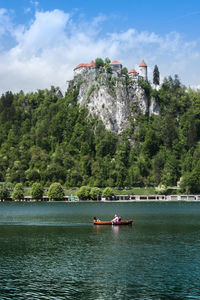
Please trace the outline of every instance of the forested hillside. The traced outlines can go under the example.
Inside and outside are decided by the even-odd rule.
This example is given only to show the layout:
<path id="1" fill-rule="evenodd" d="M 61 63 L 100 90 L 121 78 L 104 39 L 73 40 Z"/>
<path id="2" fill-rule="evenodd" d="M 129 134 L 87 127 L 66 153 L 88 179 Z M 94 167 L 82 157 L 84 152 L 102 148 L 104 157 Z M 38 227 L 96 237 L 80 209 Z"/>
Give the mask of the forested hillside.
<path id="1" fill-rule="evenodd" d="M 86 108 L 77 106 L 77 90 L 69 90 L 63 98 L 58 97 L 57 89 L 53 87 L 49 90 L 40 90 L 35 93 L 26 94 L 22 92 L 15 94 L 8 92 L 0 98 L 0 182 L 20 182 L 30 186 L 34 181 L 39 181 L 47 186 L 51 183 L 57 181 L 67 187 L 86 185 L 103 187 L 108 186 L 126 187 L 139 186 L 157 186 L 161 183 L 166 186 L 176 186 L 179 181 L 184 192 L 200 192 L 200 91 L 188 90 L 181 84 L 177 76 L 173 79 L 170 77 L 165 80 L 158 92 L 149 86 L 145 86 L 146 92 L 156 99 L 160 107 L 160 115 L 150 116 L 137 113 L 135 118 L 130 120 L 131 124 L 129 129 L 119 136 L 105 130 L 103 123 L 96 118 L 89 116 Z"/>

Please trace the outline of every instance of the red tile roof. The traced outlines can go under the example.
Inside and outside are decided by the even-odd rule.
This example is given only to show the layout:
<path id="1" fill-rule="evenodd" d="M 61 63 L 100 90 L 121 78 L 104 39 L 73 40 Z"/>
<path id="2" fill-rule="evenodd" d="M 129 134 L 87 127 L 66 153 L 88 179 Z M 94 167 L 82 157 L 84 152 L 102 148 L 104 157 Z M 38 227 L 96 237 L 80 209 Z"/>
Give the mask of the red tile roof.
<path id="1" fill-rule="evenodd" d="M 135 69 L 134 68 L 132 69 L 128 72 L 128 74 L 133 73 L 137 73 Z"/>
<path id="2" fill-rule="evenodd" d="M 93 60 L 90 62 L 90 66 L 92 67 L 95 67 L 95 64 Z"/>
<path id="3" fill-rule="evenodd" d="M 122 64 L 118 61 L 116 60 L 111 63 L 112 64 L 120 64 L 120 65 Z"/>
<path id="4" fill-rule="evenodd" d="M 77 66 L 74 68 L 74 72 L 77 68 L 78 69 L 82 67 L 86 67 L 86 68 L 90 67 L 94 67 L 95 65 L 94 61 L 92 60 L 90 63 L 90 64 L 81 63 Z"/>
<path id="5" fill-rule="evenodd" d="M 94 61 L 92 60 L 88 66 L 94 67 L 95 65 Z"/>
<path id="6" fill-rule="evenodd" d="M 75 66 L 74 70 L 78 69 L 82 67 L 87 67 L 89 65 L 87 64 L 81 63 L 76 67 Z"/>
<path id="7" fill-rule="evenodd" d="M 139 66 L 142 67 L 147 67 L 147 65 L 143 59 Z"/>

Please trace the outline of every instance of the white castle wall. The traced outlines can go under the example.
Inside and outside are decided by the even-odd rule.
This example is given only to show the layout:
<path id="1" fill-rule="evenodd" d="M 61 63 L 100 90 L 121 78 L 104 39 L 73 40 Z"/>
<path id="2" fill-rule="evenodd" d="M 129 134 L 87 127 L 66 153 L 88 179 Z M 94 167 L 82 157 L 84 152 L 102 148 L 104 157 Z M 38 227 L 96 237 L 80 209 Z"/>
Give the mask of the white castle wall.
<path id="1" fill-rule="evenodd" d="M 139 69 L 139 75 L 142 76 L 145 81 L 147 81 L 147 67 L 145 66 L 140 66 Z"/>

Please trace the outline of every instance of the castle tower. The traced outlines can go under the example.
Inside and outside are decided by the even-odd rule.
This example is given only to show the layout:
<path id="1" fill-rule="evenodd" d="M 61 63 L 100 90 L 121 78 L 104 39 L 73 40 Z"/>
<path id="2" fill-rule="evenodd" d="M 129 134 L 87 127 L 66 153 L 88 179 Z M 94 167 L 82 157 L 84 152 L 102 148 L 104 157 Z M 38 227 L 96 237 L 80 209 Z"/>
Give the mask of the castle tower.
<path id="1" fill-rule="evenodd" d="M 147 65 L 143 59 L 139 66 L 139 70 L 140 76 L 142 76 L 146 82 L 148 80 L 147 75 Z"/>

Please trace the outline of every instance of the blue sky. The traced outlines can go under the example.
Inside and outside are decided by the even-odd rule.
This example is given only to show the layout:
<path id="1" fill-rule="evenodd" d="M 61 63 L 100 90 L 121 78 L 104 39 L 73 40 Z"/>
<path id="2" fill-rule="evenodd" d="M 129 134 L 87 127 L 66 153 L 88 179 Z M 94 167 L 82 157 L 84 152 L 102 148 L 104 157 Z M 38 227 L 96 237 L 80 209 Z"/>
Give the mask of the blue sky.
<path id="1" fill-rule="evenodd" d="M 118 60 L 129 69 L 134 67 L 136 69 L 143 58 L 148 65 L 149 77 L 151 81 L 153 68 L 157 63 L 162 78 L 178 74 L 181 82 L 188 86 L 200 88 L 200 0 L 194 0 L 126 0 L 122 1 L 114 0 L 106 1 L 76 0 L 72 1 L 64 0 L 35 0 L 0 0 L 0 92 L 11 90 L 15 92 L 20 90 L 29 91 L 41 88 L 49 88 L 52 84 L 66 90 L 66 81 L 73 77 L 73 68 L 81 62 L 89 62 L 97 57 L 108 57 L 112 60 Z"/>

